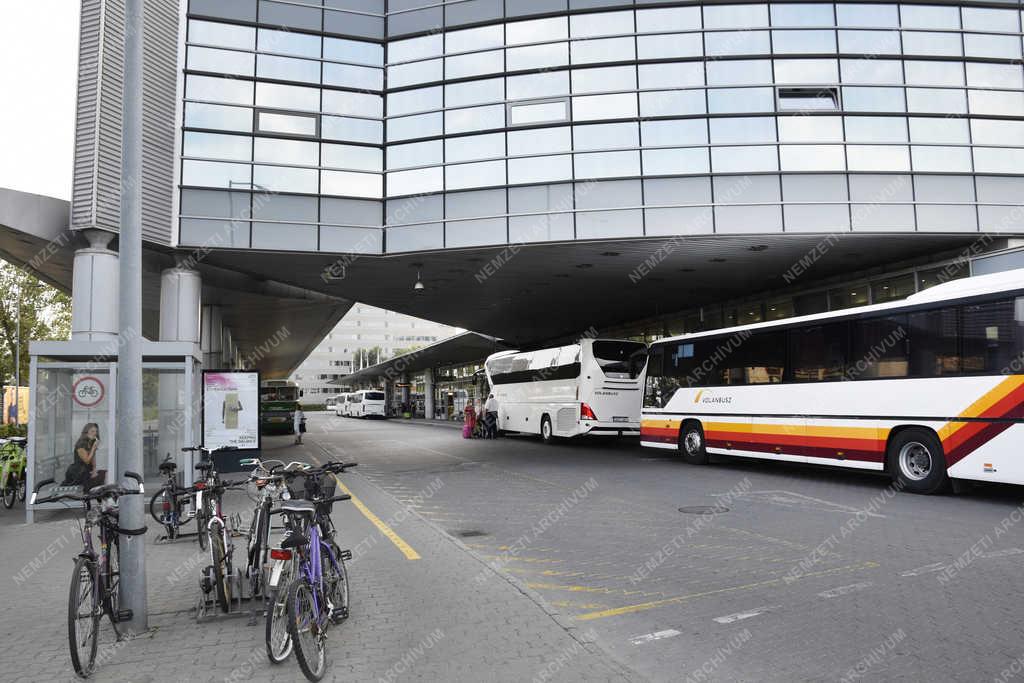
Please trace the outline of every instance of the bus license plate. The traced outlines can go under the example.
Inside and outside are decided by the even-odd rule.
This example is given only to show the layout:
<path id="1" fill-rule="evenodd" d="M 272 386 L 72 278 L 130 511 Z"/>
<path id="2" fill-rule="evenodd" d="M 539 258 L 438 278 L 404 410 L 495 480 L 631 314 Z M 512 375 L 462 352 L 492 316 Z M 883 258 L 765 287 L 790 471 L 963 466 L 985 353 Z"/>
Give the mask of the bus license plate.
<path id="1" fill-rule="evenodd" d="M 286 421 L 286 418 L 282 417 L 272 417 L 268 419 L 268 421 L 274 423 L 282 423 Z"/>
<path id="2" fill-rule="evenodd" d="M 629 418 L 625 416 L 613 416 L 613 417 L 612 421 L 617 423 L 622 422 L 628 422 Z"/>

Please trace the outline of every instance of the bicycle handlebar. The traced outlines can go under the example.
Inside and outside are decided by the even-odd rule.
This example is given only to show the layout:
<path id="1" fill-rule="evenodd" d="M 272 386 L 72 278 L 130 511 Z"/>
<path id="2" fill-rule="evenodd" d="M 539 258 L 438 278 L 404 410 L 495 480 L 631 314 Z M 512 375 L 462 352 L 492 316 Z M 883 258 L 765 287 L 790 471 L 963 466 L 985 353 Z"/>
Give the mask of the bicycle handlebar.
<path id="1" fill-rule="evenodd" d="M 78 493 L 68 492 L 42 498 L 37 498 L 38 491 L 34 492 L 30 504 L 34 505 L 43 503 L 58 502 L 64 500 L 69 500 L 83 502 L 102 499 L 111 496 L 116 498 L 125 495 L 142 495 L 144 492 L 140 490 L 129 490 L 115 484 L 109 484 L 92 488 L 89 492 Z"/>

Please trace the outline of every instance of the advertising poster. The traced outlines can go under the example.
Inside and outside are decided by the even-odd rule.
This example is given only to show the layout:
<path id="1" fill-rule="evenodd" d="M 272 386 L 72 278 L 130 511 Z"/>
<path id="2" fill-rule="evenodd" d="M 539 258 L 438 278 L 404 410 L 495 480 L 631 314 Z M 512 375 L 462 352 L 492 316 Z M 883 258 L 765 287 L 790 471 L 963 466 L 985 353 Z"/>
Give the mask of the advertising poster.
<path id="1" fill-rule="evenodd" d="M 210 449 L 229 447 L 241 449 L 259 449 L 259 373 L 255 371 L 203 371 L 203 446 Z"/>

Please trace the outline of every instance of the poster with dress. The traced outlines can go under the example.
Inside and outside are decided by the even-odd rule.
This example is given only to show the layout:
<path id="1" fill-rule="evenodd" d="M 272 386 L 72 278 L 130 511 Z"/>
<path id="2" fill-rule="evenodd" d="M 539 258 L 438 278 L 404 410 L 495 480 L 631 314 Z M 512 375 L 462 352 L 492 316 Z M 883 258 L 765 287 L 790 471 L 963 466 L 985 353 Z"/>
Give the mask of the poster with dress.
<path id="1" fill-rule="evenodd" d="M 259 373 L 255 371 L 203 371 L 203 444 L 205 448 L 216 449 L 226 447 L 241 449 L 259 449 Z"/>

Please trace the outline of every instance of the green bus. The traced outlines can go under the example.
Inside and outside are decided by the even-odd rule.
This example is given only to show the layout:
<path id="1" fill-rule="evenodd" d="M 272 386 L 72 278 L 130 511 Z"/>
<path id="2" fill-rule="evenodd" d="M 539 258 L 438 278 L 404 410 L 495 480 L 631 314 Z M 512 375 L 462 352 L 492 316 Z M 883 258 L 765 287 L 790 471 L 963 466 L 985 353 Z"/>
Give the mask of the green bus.
<path id="1" fill-rule="evenodd" d="M 260 386 L 260 405 L 261 413 L 260 422 L 261 434 L 294 434 L 294 414 L 299 405 L 299 399 L 303 394 L 295 382 L 288 380 L 264 380 Z"/>

